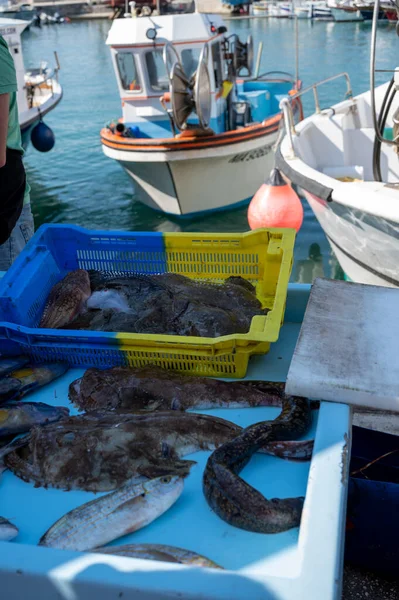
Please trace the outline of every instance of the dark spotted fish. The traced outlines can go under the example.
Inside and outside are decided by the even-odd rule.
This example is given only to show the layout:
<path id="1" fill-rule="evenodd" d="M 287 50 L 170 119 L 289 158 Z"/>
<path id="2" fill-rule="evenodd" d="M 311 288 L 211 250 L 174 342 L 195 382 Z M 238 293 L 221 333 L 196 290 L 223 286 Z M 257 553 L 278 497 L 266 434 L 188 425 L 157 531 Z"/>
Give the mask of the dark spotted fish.
<path id="1" fill-rule="evenodd" d="M 199 282 L 179 274 L 167 273 L 158 275 L 98 273 L 90 271 L 90 283 L 93 294 L 93 309 L 84 314 L 79 315 L 71 324 L 71 328 L 107 331 L 123 331 L 127 332 L 212 337 L 248 332 L 254 315 L 265 315 L 269 310 L 263 307 L 257 298 L 254 285 L 239 277 L 230 277 L 221 285 L 205 282 Z M 114 291 L 112 308 L 101 310 L 94 308 L 105 305 L 98 293 Z M 115 306 L 115 293 L 121 294 Z"/>
<path id="2" fill-rule="evenodd" d="M 263 495 L 239 477 L 239 473 L 249 461 L 252 455 L 268 442 L 272 440 L 289 440 L 304 435 L 310 426 L 311 414 L 308 400 L 290 397 L 284 399 L 282 412 L 276 420 L 261 422 L 244 429 L 240 435 L 216 449 L 208 459 L 203 478 L 203 489 L 206 500 L 215 513 L 226 522 L 242 529 L 262 533 L 278 533 L 298 526 L 300 522 L 304 498 L 292 498 L 267 500 Z"/>
<path id="3" fill-rule="evenodd" d="M 64 374 L 68 369 L 67 363 L 50 363 L 48 364 L 43 364 L 29 365 L 12 372 L 7 376 L 0 380 L 0 404 L 7 401 L 20 399 L 30 393 L 54 380 Z"/>
<path id="4" fill-rule="evenodd" d="M 0 449 L 4 453 L 6 466 L 22 479 L 34 482 L 36 486 L 50 486 L 63 489 L 80 489 L 90 491 L 108 491 L 117 488 L 131 477 L 142 476 L 149 478 L 172 473 L 187 474 L 194 463 L 180 458 L 200 450 L 212 450 L 222 443 L 236 436 L 242 428 L 220 418 L 174 411 L 151 413 L 131 413 L 119 410 L 100 413 L 88 413 L 39 427 L 34 427 L 24 439 L 24 446 L 10 452 L 9 448 Z"/>
<path id="5" fill-rule="evenodd" d="M 146 366 L 141 368 L 117 367 L 105 370 L 93 368 L 86 371 L 83 377 L 70 384 L 69 391 L 69 398 L 79 409 L 88 411 L 100 409 L 125 408 L 132 410 L 177 410 L 250 407 L 261 406 L 282 406 L 283 383 L 261 382 L 262 391 L 257 390 L 254 381 L 250 387 L 242 382 L 229 382 L 202 377 L 189 376 L 173 372 L 154 366 Z"/>
<path id="6" fill-rule="evenodd" d="M 59 422 L 33 428 L 27 436 L 0 449 L 0 458 L 4 457 L 5 465 L 18 476 L 27 481 L 33 481 L 37 486 L 94 491 L 109 491 L 121 485 L 128 479 L 135 476 L 154 477 L 162 474 L 179 473 L 186 476 L 194 462 L 180 459 L 199 450 L 213 450 L 222 444 L 237 437 L 242 431 L 241 427 L 221 418 L 200 414 L 175 411 L 134 413 L 120 409 L 105 412 L 94 412 L 65 419 Z M 273 454 L 273 446 L 267 446 L 261 450 Z"/>
<path id="7" fill-rule="evenodd" d="M 229 382 L 208 378 L 182 375 L 153 366 L 147 366 L 142 368 L 117 367 L 105 370 L 88 369 L 83 377 L 72 382 L 69 389 L 69 398 L 79 408 L 86 411 L 97 410 L 107 410 L 115 408 L 126 409 L 130 411 L 153 411 L 225 408 L 239 408 L 261 406 L 281 407 L 285 383 L 260 381 L 238 381 Z M 261 451 L 283 458 L 293 460 L 310 460 L 314 443 L 311 439 L 304 441 L 271 441 Z"/>
<path id="8" fill-rule="evenodd" d="M 19 531 L 17 527 L 5 518 L 0 516 L 0 541 L 10 541 L 18 535 Z"/>
<path id="9" fill-rule="evenodd" d="M 57 421 L 69 415 L 69 409 L 62 407 L 55 407 L 42 403 L 23 402 L 21 403 L 9 403 L 3 404 L 0 408 L 0 438 L 27 432 L 35 425 L 42 425 L 48 423 Z"/>
<path id="10" fill-rule="evenodd" d="M 104 554 L 143 559 L 183 564 L 193 566 L 222 569 L 222 568 L 211 560 L 204 556 L 191 551 L 172 546 L 159 544 L 128 544 L 124 545 L 96 548 L 93 552 Z"/>
<path id="11" fill-rule="evenodd" d="M 87 271 L 79 269 L 69 273 L 53 287 L 49 294 L 39 326 L 43 328 L 59 328 L 70 324 L 76 316 L 78 316 L 83 309 L 91 293 L 89 276 Z"/>
<path id="12" fill-rule="evenodd" d="M 23 356 L 18 356 L 16 357 L 0 358 L 0 378 L 5 376 L 14 371 L 21 368 L 29 363 L 29 357 Z"/>
<path id="13" fill-rule="evenodd" d="M 114 492 L 95 499 L 69 512 L 55 523 L 42 537 L 39 542 L 40 546 L 78 551 L 90 550 L 125 535 L 141 529 L 163 514 L 175 503 L 182 493 L 184 485 L 183 478 L 176 476 L 166 476 L 137 484 L 131 481 L 127 482 Z"/>

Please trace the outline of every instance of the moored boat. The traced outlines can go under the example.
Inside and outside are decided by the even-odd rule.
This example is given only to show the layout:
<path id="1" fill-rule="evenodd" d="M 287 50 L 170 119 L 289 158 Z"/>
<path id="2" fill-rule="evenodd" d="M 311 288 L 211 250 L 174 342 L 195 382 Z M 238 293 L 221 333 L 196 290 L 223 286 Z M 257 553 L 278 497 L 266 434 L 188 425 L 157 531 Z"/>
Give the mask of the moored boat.
<path id="1" fill-rule="evenodd" d="M 11 2 L 7 2 L 9 3 L 0 6 L 0 18 L 14 19 L 26 21 L 27 23 L 26 28 L 29 28 L 30 25 L 38 23 L 38 13 L 36 7 L 30 4 L 11 4 Z"/>
<path id="2" fill-rule="evenodd" d="M 352 0 L 328 0 L 328 6 L 330 9 L 333 17 L 336 22 L 344 22 L 363 21 L 364 19 L 362 14 L 354 4 Z"/>
<path id="3" fill-rule="evenodd" d="M 331 108 L 314 114 L 295 126 L 295 134 L 285 136 L 277 156 L 277 164 L 293 183 L 299 186 L 323 229 L 331 246 L 348 278 L 357 282 L 389 286 L 399 286 L 399 233 L 398 188 L 399 165 L 395 146 L 383 145 L 380 152 L 381 181 L 376 180 L 373 171 L 373 155 L 375 163 L 375 140 L 369 91 L 353 98 L 349 98 Z M 376 99 L 377 113 L 380 114 L 389 83 L 376 88 Z M 392 121 L 388 121 L 385 135 L 392 134 Z M 399 107 L 397 99 L 392 111 Z"/>
<path id="4" fill-rule="evenodd" d="M 347 277 L 356 282 L 395 287 L 399 287 L 399 212 L 398 208 L 399 176 L 398 146 L 399 120 L 399 98 L 397 94 L 397 83 L 394 77 L 387 83 L 375 88 L 374 81 L 376 18 L 373 25 L 370 90 L 353 98 L 349 77 L 346 72 L 312 86 L 316 91 L 316 112 L 296 126 L 292 124 L 290 105 L 283 100 L 287 131 L 277 155 L 277 164 L 293 184 L 299 186 L 323 229 Z M 318 86 L 344 75 L 347 83 L 347 99 L 325 110 L 320 109 L 317 93 Z M 376 17 L 378 14 L 378 0 L 376 0 Z"/>
<path id="5" fill-rule="evenodd" d="M 62 98 L 62 88 L 58 81 L 58 68 L 50 69 L 46 63 L 42 63 L 39 67 L 30 69 L 25 71 L 21 42 L 21 34 L 29 23 L 21 20 L 0 18 L 0 33 L 7 42 L 15 64 L 18 87 L 17 98 L 22 139 L 24 149 L 29 145 L 32 129 L 41 121 L 42 117 L 55 108 Z"/>
<path id="6" fill-rule="evenodd" d="M 266 16 L 269 14 L 269 10 L 270 2 L 266 0 L 258 0 L 254 2 L 253 1 L 251 11 L 254 16 Z"/>
<path id="7" fill-rule="evenodd" d="M 109 124 L 100 132 L 104 153 L 119 162 L 133 179 L 139 199 L 146 204 L 161 211 L 176 215 L 187 215 L 248 203 L 273 164 L 273 149 L 281 119 L 279 102 L 300 87 L 300 83 L 286 73 L 253 74 L 253 47 L 251 35 L 245 44 L 235 35 L 227 36 L 227 29 L 220 17 L 196 13 L 190 14 L 118 19 L 113 23 L 106 42 L 111 49 L 123 110 L 123 119 Z"/>

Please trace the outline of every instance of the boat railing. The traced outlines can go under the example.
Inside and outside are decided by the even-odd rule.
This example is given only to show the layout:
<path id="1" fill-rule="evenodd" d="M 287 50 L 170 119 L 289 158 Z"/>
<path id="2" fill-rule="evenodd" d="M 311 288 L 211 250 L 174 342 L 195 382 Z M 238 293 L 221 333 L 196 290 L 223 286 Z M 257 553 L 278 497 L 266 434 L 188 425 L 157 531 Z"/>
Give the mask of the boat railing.
<path id="1" fill-rule="evenodd" d="M 280 102 L 279 106 L 283 113 L 285 129 L 289 137 L 292 150 L 293 150 L 293 136 L 297 134 L 295 127 L 294 116 L 292 105 L 295 100 L 312 91 L 313 91 L 315 110 L 315 114 L 320 114 L 321 112 L 318 90 L 319 87 L 325 84 L 340 78 L 345 78 L 346 82 L 346 98 L 352 98 L 353 96 L 349 74 L 346 72 L 342 72 L 338 74 L 327 78 L 309 86 L 306 88 L 295 93 L 288 98 L 283 98 Z"/>
<path id="2" fill-rule="evenodd" d="M 27 91 L 29 108 L 32 108 L 35 95 L 36 91 L 36 87 L 39 91 L 39 95 L 41 93 L 43 84 L 48 82 L 51 92 L 51 96 L 54 96 L 54 78 L 58 82 L 58 72 L 61 68 L 60 65 L 57 52 L 55 50 L 54 53 L 56 63 L 56 67 L 48 69 L 42 71 L 42 68 L 40 68 L 40 74 L 44 76 L 39 81 L 35 82 L 29 82 L 25 84 L 25 88 Z"/>

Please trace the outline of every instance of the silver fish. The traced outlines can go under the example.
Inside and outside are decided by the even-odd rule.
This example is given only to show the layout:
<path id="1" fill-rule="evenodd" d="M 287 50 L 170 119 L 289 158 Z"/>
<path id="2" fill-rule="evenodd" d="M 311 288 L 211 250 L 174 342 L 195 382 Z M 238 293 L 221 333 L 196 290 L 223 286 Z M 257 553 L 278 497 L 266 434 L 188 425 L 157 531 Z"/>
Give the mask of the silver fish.
<path id="1" fill-rule="evenodd" d="M 96 548 L 93 552 L 104 554 L 144 559 L 167 562 L 171 562 L 193 566 L 205 567 L 221 569 L 223 568 L 204 556 L 188 550 L 172 546 L 159 544 L 128 544 L 124 545 Z"/>
<path id="2" fill-rule="evenodd" d="M 55 407 L 44 403 L 24 402 L 19 403 L 7 403 L 0 406 L 0 438 L 11 435 L 28 432 L 33 426 L 57 421 L 69 415 L 69 410 L 64 407 Z"/>
<path id="3" fill-rule="evenodd" d="M 174 475 L 159 477 L 139 484 L 129 481 L 113 492 L 91 501 L 69 512 L 55 523 L 42 537 L 39 542 L 40 546 L 79 551 L 87 551 L 105 544 L 124 535 L 137 531 L 150 523 L 164 513 L 177 501 L 183 490 L 183 478 Z"/>
<path id="4" fill-rule="evenodd" d="M 9 521 L 6 519 L 0 516 L 0 541 L 8 541 L 13 539 L 17 536 L 19 532 L 18 528 Z"/>

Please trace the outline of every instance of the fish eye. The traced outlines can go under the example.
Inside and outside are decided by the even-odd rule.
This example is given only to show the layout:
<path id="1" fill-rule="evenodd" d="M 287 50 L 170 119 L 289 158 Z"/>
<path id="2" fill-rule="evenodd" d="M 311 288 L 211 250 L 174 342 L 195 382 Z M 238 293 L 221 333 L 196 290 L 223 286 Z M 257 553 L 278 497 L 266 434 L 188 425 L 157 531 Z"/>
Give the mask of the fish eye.
<path id="1" fill-rule="evenodd" d="M 166 484 L 170 482 L 171 480 L 171 476 L 166 476 L 161 478 L 161 483 L 165 483 Z"/>
<path id="2" fill-rule="evenodd" d="M 141 494 L 142 499 L 143 498 L 147 495 L 146 494 L 145 492 Z"/>

